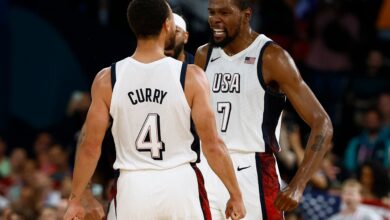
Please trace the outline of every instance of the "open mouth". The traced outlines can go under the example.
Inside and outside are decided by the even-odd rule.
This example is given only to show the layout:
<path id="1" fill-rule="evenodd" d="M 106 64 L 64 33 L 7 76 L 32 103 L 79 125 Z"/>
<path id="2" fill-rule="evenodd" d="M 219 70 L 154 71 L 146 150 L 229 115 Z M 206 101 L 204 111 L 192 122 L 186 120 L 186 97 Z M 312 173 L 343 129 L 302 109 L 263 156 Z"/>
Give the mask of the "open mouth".
<path id="1" fill-rule="evenodd" d="M 220 38 L 225 36 L 226 35 L 226 31 L 223 29 L 213 29 L 213 34 L 215 38 Z"/>

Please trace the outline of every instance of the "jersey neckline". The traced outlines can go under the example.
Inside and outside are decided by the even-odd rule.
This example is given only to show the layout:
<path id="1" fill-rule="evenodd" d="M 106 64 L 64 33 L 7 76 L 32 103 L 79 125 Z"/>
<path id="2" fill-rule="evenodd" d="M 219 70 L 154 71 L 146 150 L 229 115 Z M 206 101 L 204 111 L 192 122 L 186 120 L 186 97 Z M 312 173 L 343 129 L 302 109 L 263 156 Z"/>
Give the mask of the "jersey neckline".
<path id="1" fill-rule="evenodd" d="M 132 57 L 128 57 L 128 60 L 133 63 L 138 65 L 145 66 L 145 67 L 148 66 L 153 66 L 158 64 L 164 61 L 165 60 L 170 58 L 171 57 L 166 57 L 153 61 L 148 63 L 144 63 L 137 60 Z"/>
<path id="2" fill-rule="evenodd" d="M 221 51 L 221 56 L 226 59 L 230 61 L 234 60 L 246 53 L 246 52 L 254 47 L 255 47 L 260 40 L 263 36 L 263 34 L 259 34 L 256 38 L 248 47 L 241 51 L 231 56 L 227 55 L 223 49 L 224 48 L 219 48 Z"/>

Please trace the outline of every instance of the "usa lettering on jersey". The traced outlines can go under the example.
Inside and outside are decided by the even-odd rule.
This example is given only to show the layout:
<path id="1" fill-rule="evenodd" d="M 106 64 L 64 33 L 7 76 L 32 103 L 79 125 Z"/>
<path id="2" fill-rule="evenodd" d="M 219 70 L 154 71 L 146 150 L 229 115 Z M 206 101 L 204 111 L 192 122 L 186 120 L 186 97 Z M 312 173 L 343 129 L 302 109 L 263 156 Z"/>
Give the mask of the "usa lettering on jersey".
<path id="1" fill-rule="evenodd" d="M 234 74 L 228 73 L 215 73 L 213 83 L 212 91 L 215 93 L 221 92 L 226 93 L 240 93 L 240 74 L 238 73 L 232 73 Z"/>

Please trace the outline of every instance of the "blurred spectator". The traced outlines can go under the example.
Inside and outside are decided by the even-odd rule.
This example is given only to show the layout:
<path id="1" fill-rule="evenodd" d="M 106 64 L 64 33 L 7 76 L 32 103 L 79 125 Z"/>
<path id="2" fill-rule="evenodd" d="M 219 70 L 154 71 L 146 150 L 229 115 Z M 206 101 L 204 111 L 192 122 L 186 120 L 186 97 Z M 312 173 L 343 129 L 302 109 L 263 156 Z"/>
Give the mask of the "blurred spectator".
<path id="1" fill-rule="evenodd" d="M 377 22 L 377 27 L 379 32 L 379 36 L 384 40 L 390 41 L 390 0 L 383 0 L 383 1 L 379 14 Z"/>
<path id="2" fill-rule="evenodd" d="M 381 123 L 381 117 L 378 111 L 374 109 L 370 109 L 364 114 L 363 121 L 364 130 L 361 134 L 351 139 L 346 149 L 344 157 L 344 164 L 346 169 L 350 172 L 354 172 L 361 165 L 365 162 L 371 161 L 374 163 L 378 163 L 378 165 L 388 168 L 389 166 L 389 156 L 388 154 L 390 146 L 386 146 L 385 140 L 381 139 L 380 135 Z"/>
<path id="3" fill-rule="evenodd" d="M 23 217 L 20 213 L 18 213 L 12 209 L 10 208 L 6 208 L 6 209 L 2 211 L 1 219 L 6 220 L 27 220 L 27 219 Z"/>
<path id="4" fill-rule="evenodd" d="M 14 202 L 13 202 L 11 206 L 13 210 L 17 212 L 22 214 L 27 220 L 31 220 L 36 219 L 38 212 L 36 205 L 38 201 L 37 194 L 33 187 L 29 186 L 24 186 L 21 188 L 20 197 Z"/>
<path id="5" fill-rule="evenodd" d="M 33 147 L 35 159 L 36 159 L 38 163 L 38 167 L 40 171 L 47 175 L 52 175 L 55 169 L 53 165 L 50 161 L 49 154 L 48 155 L 49 148 L 53 143 L 53 138 L 51 134 L 47 132 L 43 131 L 43 132 L 38 133 L 34 142 Z"/>
<path id="6" fill-rule="evenodd" d="M 332 220 L 358 220 L 356 219 L 382 220 L 382 217 L 378 215 L 372 210 L 361 206 L 362 197 L 361 192 L 362 194 L 362 187 L 357 180 L 350 179 L 345 181 L 342 188 L 342 192 L 341 196 L 343 204 L 342 210 L 337 214 L 329 218 Z"/>
<path id="7" fill-rule="evenodd" d="M 6 177 L 8 177 L 10 174 L 10 163 L 9 159 L 6 154 L 7 146 L 7 144 L 1 135 L 0 137 L 0 179 Z"/>
<path id="8" fill-rule="evenodd" d="M 390 141 L 390 93 L 384 93 L 380 95 L 378 101 L 378 109 L 381 114 L 382 118 L 382 128 L 381 137 Z M 386 144 L 390 144 L 390 143 L 388 143 Z M 387 153 L 390 154 L 390 152 Z"/>
<path id="9" fill-rule="evenodd" d="M 64 178 L 71 176 L 71 172 L 68 160 L 69 159 L 68 152 L 64 150 L 62 146 L 58 144 L 56 144 L 50 147 L 48 155 L 49 155 L 50 164 L 52 164 L 54 168 L 54 172 L 50 175 L 51 178 L 54 182 L 54 187 L 58 189 L 59 189 Z"/>
<path id="10" fill-rule="evenodd" d="M 357 173 L 357 178 L 362 185 L 362 196 L 365 201 L 375 200 L 380 201 L 385 198 L 389 196 L 390 185 L 389 178 L 387 175 L 385 170 L 380 166 L 374 163 L 363 163 L 360 167 Z"/>
<path id="11" fill-rule="evenodd" d="M 374 105 L 377 101 L 378 95 L 386 91 L 386 89 L 390 88 L 390 69 L 385 64 L 385 59 L 381 51 L 376 49 L 369 50 L 366 60 L 366 64 L 362 73 L 357 73 L 352 79 L 350 83 L 350 103 L 354 112 L 354 118 L 355 122 L 359 122 L 362 112 L 368 109 L 369 107 Z"/>
<path id="12" fill-rule="evenodd" d="M 320 2 L 315 18 L 313 22 L 314 36 L 311 42 L 308 54 L 306 58 L 306 64 L 308 68 L 307 77 L 307 82 L 322 104 L 331 118 L 337 133 L 342 120 L 341 116 L 343 107 L 343 96 L 339 94 L 344 94 L 347 88 L 348 76 L 353 66 L 350 54 L 359 40 L 359 23 L 357 18 L 353 14 L 349 12 L 346 1 L 326 1 L 324 0 Z"/>
<path id="13" fill-rule="evenodd" d="M 57 217 L 56 212 L 57 214 L 57 209 L 55 207 L 49 206 L 45 206 L 41 211 L 38 220 L 57 220 Z"/>
<path id="14" fill-rule="evenodd" d="M 8 181 L 9 181 L 9 187 L 7 191 L 7 196 L 11 203 L 19 198 L 21 194 L 21 190 L 23 182 L 23 174 L 25 166 L 27 162 L 27 154 L 25 150 L 21 148 L 15 148 L 12 152 L 10 157 L 11 171 L 10 177 Z"/>

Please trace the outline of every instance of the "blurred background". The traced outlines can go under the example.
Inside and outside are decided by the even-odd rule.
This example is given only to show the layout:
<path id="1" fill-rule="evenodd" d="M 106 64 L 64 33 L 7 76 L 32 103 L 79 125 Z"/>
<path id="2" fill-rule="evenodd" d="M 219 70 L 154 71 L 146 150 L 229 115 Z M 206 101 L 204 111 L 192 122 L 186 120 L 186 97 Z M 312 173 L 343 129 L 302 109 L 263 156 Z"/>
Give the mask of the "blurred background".
<path id="1" fill-rule="evenodd" d="M 2 219 L 62 219 L 70 189 L 76 141 L 90 103 L 90 88 L 93 78 L 99 70 L 132 54 L 135 47 L 135 38 L 128 27 L 126 15 L 127 5 L 132 0 L 41 0 L 37 1 L 19 0 L 0 0 L 0 210 Z M 333 148 L 308 186 L 301 206 L 296 211 L 287 214 L 287 219 L 326 219 L 340 210 L 340 187 L 345 180 L 351 178 L 358 180 L 362 186 L 363 203 L 381 214 L 384 219 L 390 219 L 390 196 L 389 192 L 390 160 L 390 0 L 253 0 L 252 28 L 267 35 L 289 52 L 294 59 L 303 77 L 329 114 L 334 125 L 334 137 Z M 288 183 L 294 174 L 301 161 L 309 129 L 289 104 L 284 112 L 281 139 L 282 151 L 278 156 L 282 179 Z M 168 0 L 173 8 L 178 8 L 188 20 L 189 41 L 185 49 L 193 54 L 197 47 L 207 42 L 210 36 L 207 20 L 207 0 Z M 115 155 L 112 139 L 108 131 L 97 170 L 94 176 L 92 189 L 95 196 L 105 205 L 110 197 L 110 186 L 115 176 L 112 167 Z"/>

